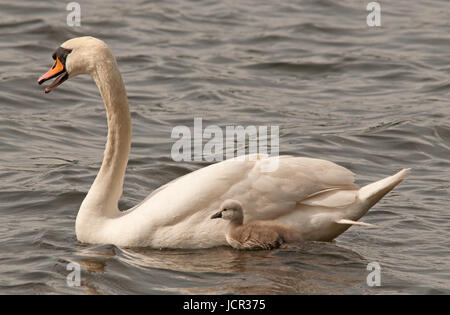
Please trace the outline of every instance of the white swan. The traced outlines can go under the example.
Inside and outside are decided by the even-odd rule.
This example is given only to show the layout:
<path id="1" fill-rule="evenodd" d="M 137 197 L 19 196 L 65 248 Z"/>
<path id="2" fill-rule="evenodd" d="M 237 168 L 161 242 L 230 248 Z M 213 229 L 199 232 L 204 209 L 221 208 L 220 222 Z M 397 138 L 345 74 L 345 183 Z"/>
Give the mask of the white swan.
<path id="1" fill-rule="evenodd" d="M 49 79 L 56 77 L 55 81 L 44 90 L 48 93 L 67 79 L 82 74 L 91 74 L 99 89 L 107 110 L 108 133 L 103 162 L 96 178 L 80 207 L 76 220 L 76 234 L 79 242 L 102 244 L 114 244 L 118 246 L 148 246 L 156 248 L 204 248 L 228 244 L 225 237 L 227 222 L 223 220 L 211 220 L 210 217 L 225 199 L 235 199 L 241 202 L 245 210 L 245 223 L 255 220 L 276 220 L 299 230 L 303 240 L 329 241 L 341 234 L 353 224 L 365 224 L 357 221 L 379 200 L 406 176 L 408 169 L 359 189 L 354 183 L 354 174 L 345 168 L 324 160 L 286 156 L 279 157 L 277 171 L 263 172 L 263 168 L 277 157 L 253 156 L 244 160 L 235 158 L 211 165 L 181 177 L 157 189 L 141 203 L 126 211 L 119 211 L 118 202 L 122 193 L 124 177 L 129 155 L 131 139 L 131 123 L 128 103 L 124 85 L 114 57 L 104 42 L 92 37 L 81 37 L 66 41 L 54 53 L 55 62 L 52 68 L 38 80 L 39 85 Z"/>

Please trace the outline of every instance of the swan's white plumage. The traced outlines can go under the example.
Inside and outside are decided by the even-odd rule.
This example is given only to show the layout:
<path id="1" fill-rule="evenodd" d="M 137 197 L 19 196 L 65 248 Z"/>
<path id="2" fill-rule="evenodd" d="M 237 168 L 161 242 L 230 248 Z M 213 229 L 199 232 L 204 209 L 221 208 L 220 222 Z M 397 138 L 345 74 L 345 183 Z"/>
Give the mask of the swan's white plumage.
<path id="1" fill-rule="evenodd" d="M 62 47 L 73 50 L 67 57 L 66 67 L 70 78 L 80 74 L 90 74 L 98 86 L 106 106 L 108 122 L 108 138 L 102 166 L 88 194 L 82 204 L 76 220 L 76 235 L 81 242 L 94 243 L 110 243 L 120 246 L 149 246 L 157 248 L 203 248 L 228 244 L 225 237 L 226 221 L 209 219 L 225 199 L 233 199 L 241 202 L 245 211 L 245 223 L 255 220 L 275 220 L 289 225 L 299 230 L 304 240 L 331 240 L 347 229 L 351 225 L 338 223 L 355 221 L 362 217 L 376 202 L 404 178 L 406 170 L 362 189 L 364 198 L 359 198 L 359 189 L 354 183 L 354 174 L 343 167 L 325 160 L 287 156 L 271 157 L 260 155 L 247 156 L 244 160 L 240 157 L 211 165 L 181 177 L 156 190 L 141 203 L 131 209 L 121 212 L 116 206 L 122 193 L 123 180 L 131 142 L 131 125 L 126 94 L 115 60 L 108 48 L 102 41 L 91 37 L 80 37 L 65 42 Z M 278 158 L 277 170 L 267 172 L 267 163 L 271 163 Z"/>
<path id="2" fill-rule="evenodd" d="M 246 210 L 244 218 L 246 222 L 257 220 L 275 220 L 280 217 L 289 216 L 298 207 L 297 203 L 311 195 L 330 188 L 345 187 L 352 185 L 354 175 L 349 171 L 331 162 L 315 159 L 284 156 L 280 158 L 278 171 L 264 173 L 260 172 L 261 164 L 268 161 L 250 157 L 248 161 L 234 159 L 211 165 L 184 176 L 165 186 L 126 215 L 121 217 L 123 221 L 118 225 L 123 226 L 135 222 L 144 225 L 144 238 L 137 241 L 144 246 L 165 247 L 209 247 L 225 244 L 224 234 L 225 230 L 225 224 L 209 220 L 210 215 L 217 209 L 221 202 L 227 199 L 235 199 L 240 201 Z M 132 236 L 136 228 L 135 224 L 129 235 L 133 238 L 139 238 L 139 234 Z M 290 222 L 294 227 L 296 222 Z"/>

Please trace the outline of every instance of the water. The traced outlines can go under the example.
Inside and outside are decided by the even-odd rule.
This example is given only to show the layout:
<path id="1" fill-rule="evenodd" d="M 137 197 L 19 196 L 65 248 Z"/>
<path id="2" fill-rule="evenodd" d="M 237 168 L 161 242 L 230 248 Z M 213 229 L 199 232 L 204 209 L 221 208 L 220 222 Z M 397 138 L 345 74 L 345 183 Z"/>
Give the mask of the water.
<path id="1" fill-rule="evenodd" d="M 405 0 L 382 3 L 382 28 L 369 28 L 366 23 L 366 1 L 225 1 L 104 1 L 81 1 L 81 28 L 66 25 L 66 3 L 59 1 L 2 1 L 0 5 L 0 153 L 0 293 L 75 294 L 148 293 L 286 293 L 354 294 L 405 293 L 450 293 L 449 118 L 450 2 L 437 0 L 415 3 Z M 88 34 L 105 40 L 116 56 L 128 91 L 133 123 L 133 143 L 121 208 L 133 206 L 162 184 L 208 164 L 204 162 L 175 162 L 170 158 L 172 128 L 179 125 L 193 126 L 193 117 L 203 117 L 203 125 L 280 125 L 280 153 L 328 159 L 347 167 L 357 174 L 357 183 L 365 184 L 407 167 L 413 168 L 411 175 L 367 214 L 366 221 L 379 225 L 379 229 L 351 228 L 332 243 L 304 243 L 273 251 L 241 252 L 226 248 L 202 250 L 173 250 L 129 249 L 78 244 L 74 231 L 76 213 L 100 166 L 106 134 L 105 112 L 96 87 L 88 77 L 80 77 L 65 83 L 47 96 L 35 80 L 50 67 L 53 50 L 67 39 Z M 82 270 L 81 287 L 70 287 L 66 285 L 67 265 L 71 262 L 80 263 Z M 381 265 L 381 287 L 368 287 L 366 264 L 376 261 Z"/>

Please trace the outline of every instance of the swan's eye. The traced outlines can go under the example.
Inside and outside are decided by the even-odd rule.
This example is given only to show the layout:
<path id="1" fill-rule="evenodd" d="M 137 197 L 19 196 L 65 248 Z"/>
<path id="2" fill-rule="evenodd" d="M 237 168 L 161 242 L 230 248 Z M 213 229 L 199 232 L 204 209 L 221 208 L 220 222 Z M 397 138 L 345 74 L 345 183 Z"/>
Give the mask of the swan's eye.
<path id="1" fill-rule="evenodd" d="M 67 49 L 62 47 L 58 47 L 54 53 L 53 53 L 52 57 L 55 61 L 57 57 L 65 66 L 65 62 L 68 55 L 69 54 L 72 52 L 72 49 Z"/>

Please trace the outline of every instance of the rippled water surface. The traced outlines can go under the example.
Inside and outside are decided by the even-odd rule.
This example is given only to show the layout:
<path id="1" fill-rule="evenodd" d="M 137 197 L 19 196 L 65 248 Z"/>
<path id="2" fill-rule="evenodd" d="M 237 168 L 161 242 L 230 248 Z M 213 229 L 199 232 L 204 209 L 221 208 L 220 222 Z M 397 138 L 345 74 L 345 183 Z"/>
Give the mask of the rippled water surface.
<path id="1" fill-rule="evenodd" d="M 210 1 L 78 1 L 81 6 L 81 27 L 68 27 L 65 1 L 2 1 L 0 5 L 0 241 L 0 293 L 74 294 L 161 293 L 313 294 L 450 293 L 449 103 L 450 73 L 450 2 L 435 0 L 416 2 L 403 0 L 382 2 L 382 27 L 372 28 L 366 25 L 366 1 L 343 0 L 249 1 L 214 0 Z M 80 77 L 65 83 L 48 96 L 35 80 L 51 66 L 53 50 L 68 38 L 90 35 L 104 39 L 115 54 L 127 88 L 133 118 L 133 143 L 121 208 L 133 206 L 162 184 L 204 166 L 207 162 L 174 162 L 171 158 L 171 129 L 178 125 L 193 126 L 193 117 L 203 117 L 203 125 L 278 125 L 280 129 L 280 153 L 328 159 L 347 167 L 358 175 L 357 183 L 364 184 L 394 173 L 404 167 L 413 168 L 411 175 L 366 214 L 365 221 L 379 225 L 379 229 L 351 228 L 331 243 L 311 242 L 271 251 L 241 252 L 226 248 L 202 250 L 152 250 L 83 245 L 76 241 L 74 226 L 77 211 L 100 166 L 106 135 L 105 110 L 96 86 L 88 77 Z M 367 263 L 375 261 L 381 265 L 381 287 L 373 288 L 366 285 Z M 66 285 L 67 267 L 70 262 L 80 263 L 82 270 L 81 287 L 72 287 Z"/>

